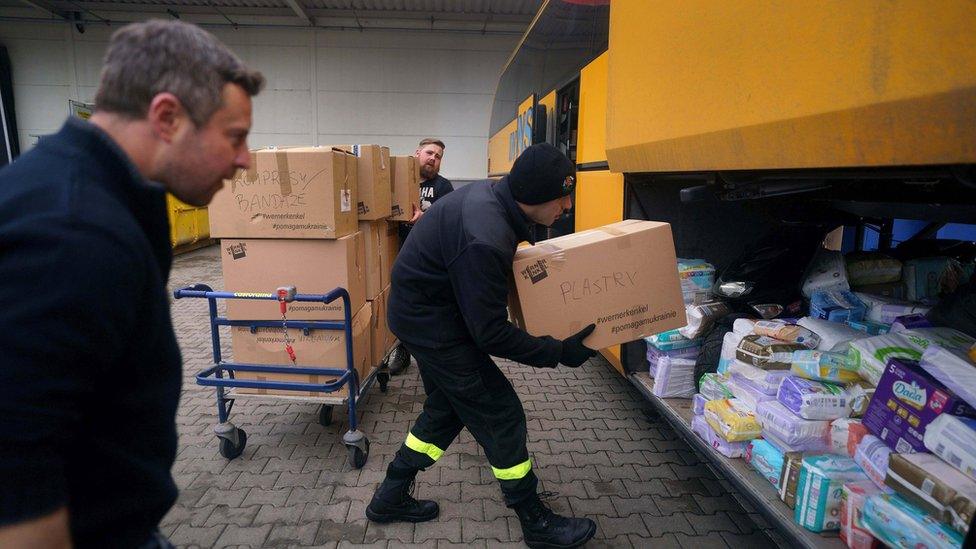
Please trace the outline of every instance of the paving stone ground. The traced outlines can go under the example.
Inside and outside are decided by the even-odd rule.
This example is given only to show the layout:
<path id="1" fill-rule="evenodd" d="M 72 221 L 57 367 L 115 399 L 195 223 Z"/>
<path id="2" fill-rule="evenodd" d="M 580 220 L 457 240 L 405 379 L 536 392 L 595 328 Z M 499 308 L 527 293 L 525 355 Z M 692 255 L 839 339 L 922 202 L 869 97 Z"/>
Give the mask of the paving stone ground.
<path id="1" fill-rule="evenodd" d="M 219 455 L 213 428 L 217 421 L 214 389 L 196 386 L 193 375 L 213 362 L 205 299 L 172 301 L 172 315 L 184 359 L 183 391 L 177 419 L 180 441 L 173 473 L 180 490 L 179 499 L 160 527 L 180 547 L 476 547 L 524 547 L 517 519 L 501 503 L 501 494 L 480 448 L 465 430 L 436 465 L 418 476 L 416 496 L 438 500 L 442 515 L 427 524 L 372 524 L 365 519 L 364 509 L 388 464 L 422 406 L 423 391 L 415 363 L 391 381 L 386 395 L 375 387 L 359 410 L 360 427 L 372 442 L 367 464 L 360 470 L 350 468 L 341 437 L 348 427 L 345 408 L 337 409 L 333 426 L 319 426 L 316 404 L 272 400 L 238 399 L 230 420 L 248 433 L 244 455 L 230 462 Z M 599 356 L 578 369 L 540 370 L 502 360 L 498 361 L 522 398 L 528 421 L 530 451 L 542 490 L 555 493 L 549 503 L 557 512 L 591 517 L 598 523 L 598 533 L 586 547 L 762 547 L 785 546 L 777 532 L 709 469 L 702 458 L 653 412 L 638 392 Z M 170 281 L 171 290 L 200 282 L 222 290 L 218 246 L 212 246 L 176 257 Z M 229 331 L 222 332 L 223 353 L 229 357 Z"/>

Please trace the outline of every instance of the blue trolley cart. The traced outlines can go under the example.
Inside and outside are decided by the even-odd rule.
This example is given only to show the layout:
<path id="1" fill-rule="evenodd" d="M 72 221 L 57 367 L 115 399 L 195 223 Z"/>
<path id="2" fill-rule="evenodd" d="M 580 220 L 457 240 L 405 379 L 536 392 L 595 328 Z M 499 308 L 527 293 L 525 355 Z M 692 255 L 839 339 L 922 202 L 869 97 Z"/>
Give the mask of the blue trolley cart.
<path id="1" fill-rule="evenodd" d="M 333 406 L 348 403 L 349 430 L 343 435 L 343 443 L 347 447 L 350 465 L 362 469 L 369 455 L 369 440 L 357 427 L 356 406 L 375 382 L 379 382 L 381 391 L 386 392 L 389 374 L 385 368 L 378 369 L 361 381 L 354 366 L 352 341 L 350 303 L 348 292 L 342 287 L 325 294 L 298 294 L 294 287 L 279 288 L 275 293 L 247 293 L 215 292 L 208 285 L 198 284 L 174 292 L 174 298 L 204 298 L 208 300 L 214 365 L 196 374 L 197 385 L 215 387 L 219 422 L 214 431 L 219 440 L 219 453 L 227 459 L 234 459 L 242 453 L 246 444 L 246 433 L 228 420 L 235 399 L 228 396 L 228 389 L 237 388 L 313 392 L 323 393 L 320 397 L 287 396 L 275 397 L 320 403 L 319 422 L 323 425 L 331 425 Z M 279 365 L 247 364 L 227 362 L 222 359 L 219 331 L 219 326 L 243 326 L 251 329 L 279 327 L 286 331 L 290 328 L 303 331 L 306 335 L 312 330 L 331 330 L 344 331 L 346 346 L 346 368 L 304 367 L 283 364 Z M 282 302 L 283 319 L 279 321 L 265 320 L 231 320 L 217 315 L 217 299 L 258 299 Z M 344 306 L 344 321 L 292 321 L 284 319 L 285 304 L 291 302 L 315 302 L 330 303 L 341 298 Z M 235 372 L 282 373 L 336 377 L 334 381 L 319 384 L 298 382 L 250 380 L 236 379 Z M 348 397 L 328 396 L 344 386 L 348 386 Z"/>

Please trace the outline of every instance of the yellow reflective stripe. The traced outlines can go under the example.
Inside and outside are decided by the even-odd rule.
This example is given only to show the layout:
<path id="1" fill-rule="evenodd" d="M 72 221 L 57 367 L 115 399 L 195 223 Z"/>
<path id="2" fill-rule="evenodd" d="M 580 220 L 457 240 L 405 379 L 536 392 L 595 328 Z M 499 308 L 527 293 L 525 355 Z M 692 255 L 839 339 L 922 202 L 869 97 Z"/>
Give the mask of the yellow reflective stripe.
<path id="1" fill-rule="evenodd" d="M 492 470 L 496 478 L 500 480 L 517 480 L 525 477 L 531 470 L 531 459 L 509 468 L 497 468 L 492 466 Z"/>
<path id="2" fill-rule="evenodd" d="M 433 460 L 436 461 L 443 455 L 444 451 L 433 444 L 425 442 L 414 436 L 409 431 L 404 444 L 409 448 L 419 453 L 425 454 Z"/>

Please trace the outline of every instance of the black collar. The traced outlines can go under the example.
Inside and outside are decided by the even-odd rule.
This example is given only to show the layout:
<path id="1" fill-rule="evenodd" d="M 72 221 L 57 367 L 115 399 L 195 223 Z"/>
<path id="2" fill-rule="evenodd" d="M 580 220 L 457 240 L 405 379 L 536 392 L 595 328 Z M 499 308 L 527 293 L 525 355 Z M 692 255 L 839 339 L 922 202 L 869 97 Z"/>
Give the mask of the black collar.
<path id="1" fill-rule="evenodd" d="M 162 190 L 162 185 L 147 180 L 137 169 L 129 157 L 113 138 L 96 125 L 76 117 L 69 117 L 62 128 L 56 136 L 57 142 L 55 146 L 73 148 L 78 153 L 92 156 L 102 161 L 96 164 L 102 166 L 110 173 L 106 175 L 122 178 L 136 189 L 153 189 L 157 191 Z"/>
<path id="2" fill-rule="evenodd" d="M 507 175 L 492 185 L 492 190 L 498 200 L 502 205 L 508 215 L 510 225 L 514 230 L 519 241 L 527 241 L 531 244 L 535 245 L 534 235 L 532 229 L 533 223 L 519 207 L 512 194 Z"/>

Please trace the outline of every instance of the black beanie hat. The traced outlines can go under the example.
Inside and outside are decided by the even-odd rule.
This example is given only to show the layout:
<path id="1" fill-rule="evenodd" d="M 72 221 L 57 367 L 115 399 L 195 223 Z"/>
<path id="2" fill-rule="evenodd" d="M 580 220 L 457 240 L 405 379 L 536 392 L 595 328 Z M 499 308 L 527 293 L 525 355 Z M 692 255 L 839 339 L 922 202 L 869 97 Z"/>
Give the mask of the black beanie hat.
<path id="1" fill-rule="evenodd" d="M 528 147 L 515 161 L 510 171 L 508 178 L 512 194 L 516 201 L 528 205 L 537 205 L 569 195 L 575 187 L 575 165 L 561 152 L 551 144 L 542 143 Z"/>

